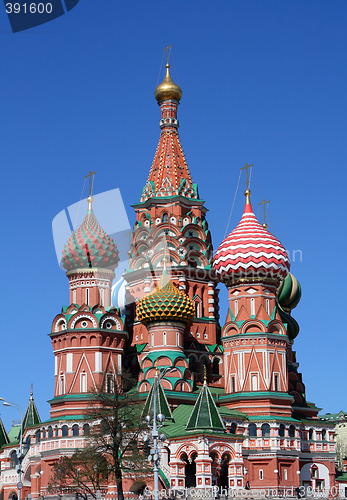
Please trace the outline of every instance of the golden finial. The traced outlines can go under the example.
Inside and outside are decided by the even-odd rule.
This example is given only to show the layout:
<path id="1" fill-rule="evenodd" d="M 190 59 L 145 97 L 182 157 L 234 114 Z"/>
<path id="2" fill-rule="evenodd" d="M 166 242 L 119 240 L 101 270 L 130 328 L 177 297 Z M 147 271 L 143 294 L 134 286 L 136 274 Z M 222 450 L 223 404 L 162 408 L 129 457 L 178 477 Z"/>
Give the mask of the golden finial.
<path id="1" fill-rule="evenodd" d="M 166 46 L 168 47 L 164 48 L 164 52 L 167 51 L 167 60 L 166 67 L 168 67 L 169 63 L 169 56 L 170 50 L 172 47 L 172 45 L 168 45 Z"/>
<path id="2" fill-rule="evenodd" d="M 170 50 L 172 46 L 166 45 L 168 46 L 163 50 L 167 52 L 166 75 L 162 83 L 158 85 L 155 91 L 155 97 L 159 104 L 165 100 L 173 99 L 179 101 L 182 96 L 182 90 L 178 85 L 174 83 L 171 77 L 169 69 L 170 68 L 169 59 Z"/>
<path id="3" fill-rule="evenodd" d="M 203 367 L 204 377 L 204 385 L 208 384 L 207 383 L 207 370 L 206 365 L 205 363 Z"/>
<path id="4" fill-rule="evenodd" d="M 92 186 L 93 188 L 92 181 L 92 176 L 94 176 L 96 172 L 94 171 L 93 173 L 90 169 L 89 174 L 84 177 L 87 178 L 89 177 L 89 195 L 87 199 L 88 205 L 88 211 L 89 213 L 92 209 L 93 198 L 92 195 Z M 94 179 L 93 180 L 94 182 Z"/>
<path id="5" fill-rule="evenodd" d="M 246 204 L 249 204 L 250 202 L 250 197 L 251 193 L 249 189 L 249 182 L 248 169 L 253 167 L 253 164 L 249 165 L 246 162 L 245 167 L 240 168 L 241 172 L 242 170 L 246 170 L 246 189 L 244 193 L 246 197 Z"/>
<path id="6" fill-rule="evenodd" d="M 264 221 L 262 225 L 265 229 L 267 229 L 266 216 L 266 206 L 264 206 L 268 203 L 270 203 L 270 200 L 266 201 L 264 198 L 263 201 L 257 205 L 263 205 L 263 221 Z"/>
<path id="7" fill-rule="evenodd" d="M 155 376 L 158 377 L 159 375 L 158 363 L 158 359 L 156 356 L 154 365 L 155 369 Z"/>
<path id="8" fill-rule="evenodd" d="M 33 400 L 33 382 L 31 385 L 30 400 Z"/>

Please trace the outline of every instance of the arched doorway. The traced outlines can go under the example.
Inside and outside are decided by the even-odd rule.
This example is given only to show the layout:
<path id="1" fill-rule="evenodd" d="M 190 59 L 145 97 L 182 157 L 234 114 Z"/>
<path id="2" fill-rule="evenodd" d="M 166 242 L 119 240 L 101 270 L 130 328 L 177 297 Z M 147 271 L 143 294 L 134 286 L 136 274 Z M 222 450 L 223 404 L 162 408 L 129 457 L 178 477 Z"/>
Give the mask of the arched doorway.
<path id="1" fill-rule="evenodd" d="M 8 500 L 18 500 L 18 497 L 16 492 L 12 492 L 12 494 L 11 492 L 8 498 L 10 499 Z"/>
<path id="2" fill-rule="evenodd" d="M 196 467 L 195 460 L 198 454 L 194 452 L 189 459 L 186 453 L 181 454 L 181 460 L 185 462 L 186 463 L 185 468 L 185 487 L 187 488 L 191 488 L 196 486 Z"/>
<path id="3" fill-rule="evenodd" d="M 212 461 L 211 464 L 212 482 L 212 486 L 216 486 L 220 487 L 220 475 L 219 477 L 220 470 L 220 466 L 218 457 L 218 453 L 216 451 L 212 451 L 209 455 Z"/>
<path id="4" fill-rule="evenodd" d="M 220 488 L 227 489 L 228 489 L 229 485 L 228 477 L 229 473 L 229 468 L 230 456 L 227 452 L 222 455 L 221 461 L 220 476 Z"/>

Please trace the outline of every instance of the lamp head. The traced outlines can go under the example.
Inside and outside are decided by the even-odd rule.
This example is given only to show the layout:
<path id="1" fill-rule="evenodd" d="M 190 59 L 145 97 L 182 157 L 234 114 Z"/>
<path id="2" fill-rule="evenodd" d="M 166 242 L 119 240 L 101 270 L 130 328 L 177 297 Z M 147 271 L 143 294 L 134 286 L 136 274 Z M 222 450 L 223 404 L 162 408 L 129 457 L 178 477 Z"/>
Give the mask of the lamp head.
<path id="1" fill-rule="evenodd" d="M 161 413 L 157 415 L 157 419 L 159 423 L 163 423 L 164 422 L 166 418 L 164 414 Z"/>
<path id="2" fill-rule="evenodd" d="M 149 424 L 151 422 L 152 418 L 150 415 L 147 415 L 145 418 L 146 422 Z"/>

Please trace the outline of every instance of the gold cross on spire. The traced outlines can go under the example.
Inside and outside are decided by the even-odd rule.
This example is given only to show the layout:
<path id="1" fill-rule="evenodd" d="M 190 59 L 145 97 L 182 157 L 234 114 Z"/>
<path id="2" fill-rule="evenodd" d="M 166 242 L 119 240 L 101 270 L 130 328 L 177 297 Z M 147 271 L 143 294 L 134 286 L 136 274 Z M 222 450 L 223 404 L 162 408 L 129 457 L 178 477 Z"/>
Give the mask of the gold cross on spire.
<path id="1" fill-rule="evenodd" d="M 89 196 L 93 195 L 92 194 L 92 176 L 94 176 L 96 172 L 94 171 L 93 173 L 90 169 L 89 174 L 84 177 L 87 178 L 89 177 Z"/>
<path id="2" fill-rule="evenodd" d="M 168 47 L 164 48 L 164 52 L 167 51 L 167 65 L 169 65 L 169 56 L 170 50 L 172 47 L 172 45 L 168 45 L 166 46 Z"/>
<path id="3" fill-rule="evenodd" d="M 240 168 L 241 172 L 242 170 L 246 170 L 246 190 L 249 190 L 249 182 L 248 169 L 253 167 L 253 164 L 249 165 L 246 162 L 245 167 Z"/>
<path id="4" fill-rule="evenodd" d="M 271 202 L 269 201 L 271 200 L 267 200 L 267 202 L 264 198 L 263 201 L 257 205 L 263 205 L 263 226 L 266 230 L 267 229 L 266 216 L 266 204 Z"/>

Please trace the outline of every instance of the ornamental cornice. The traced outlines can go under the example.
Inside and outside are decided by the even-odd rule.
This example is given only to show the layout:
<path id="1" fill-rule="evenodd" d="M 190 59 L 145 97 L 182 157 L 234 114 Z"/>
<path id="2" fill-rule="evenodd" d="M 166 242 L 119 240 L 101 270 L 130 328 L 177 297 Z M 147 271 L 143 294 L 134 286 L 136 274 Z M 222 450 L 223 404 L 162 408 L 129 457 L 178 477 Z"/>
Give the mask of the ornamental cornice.
<path id="1" fill-rule="evenodd" d="M 288 340 L 286 336 L 266 333 L 254 333 L 252 337 L 250 334 L 241 334 L 231 335 L 226 337 L 222 337 L 221 341 L 222 340 L 224 347 L 232 346 L 247 345 L 253 345 L 257 344 L 262 345 L 266 344 L 273 345 L 278 345 L 285 346 L 288 344 Z"/>
<path id="2" fill-rule="evenodd" d="M 99 278 L 103 276 L 114 279 L 115 273 L 111 270 L 99 268 L 78 268 L 70 271 L 66 272 L 66 275 L 69 277 L 74 275 L 78 275 L 82 274 L 86 275 L 90 277 L 94 277 L 97 274 Z"/>

